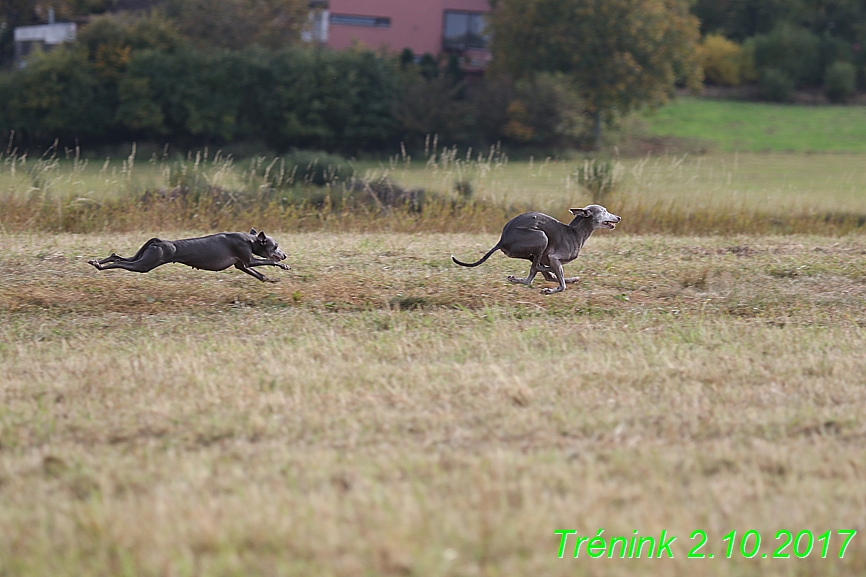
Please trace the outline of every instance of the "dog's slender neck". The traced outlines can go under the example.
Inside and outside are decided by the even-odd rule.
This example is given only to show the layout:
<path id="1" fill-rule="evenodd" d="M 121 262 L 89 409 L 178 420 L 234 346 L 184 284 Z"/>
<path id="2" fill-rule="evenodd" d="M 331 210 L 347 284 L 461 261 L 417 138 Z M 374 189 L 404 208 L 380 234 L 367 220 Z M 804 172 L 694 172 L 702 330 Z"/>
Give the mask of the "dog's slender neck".
<path id="1" fill-rule="evenodd" d="M 573 230 L 578 241 L 578 245 L 581 249 L 593 232 L 593 219 L 581 216 L 577 216 L 569 223 L 568 227 Z"/>

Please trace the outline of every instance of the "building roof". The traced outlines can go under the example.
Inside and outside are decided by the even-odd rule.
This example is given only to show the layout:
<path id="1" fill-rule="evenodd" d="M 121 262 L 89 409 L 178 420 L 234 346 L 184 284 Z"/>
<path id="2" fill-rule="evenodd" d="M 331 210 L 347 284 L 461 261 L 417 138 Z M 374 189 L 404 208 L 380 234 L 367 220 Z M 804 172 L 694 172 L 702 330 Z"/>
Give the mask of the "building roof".
<path id="1" fill-rule="evenodd" d="M 49 24 L 30 26 L 22 26 L 14 28 L 14 39 L 16 42 L 29 41 L 41 41 L 48 45 L 53 45 L 75 40 L 76 36 L 77 25 L 72 22 L 61 22 Z"/>

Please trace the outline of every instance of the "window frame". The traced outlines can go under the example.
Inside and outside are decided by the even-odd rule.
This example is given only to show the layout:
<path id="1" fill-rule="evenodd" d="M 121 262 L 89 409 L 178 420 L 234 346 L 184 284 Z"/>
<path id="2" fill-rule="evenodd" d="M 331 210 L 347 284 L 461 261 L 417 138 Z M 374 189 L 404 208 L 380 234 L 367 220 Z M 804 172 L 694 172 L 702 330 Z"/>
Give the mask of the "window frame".
<path id="1" fill-rule="evenodd" d="M 442 47 L 444 51 L 453 51 L 464 52 L 468 50 L 489 50 L 490 35 L 483 32 L 488 27 L 484 17 L 489 13 L 476 11 L 462 10 L 444 10 L 443 14 L 442 35 Z M 446 33 L 448 26 L 448 19 L 449 15 L 464 16 L 467 18 L 466 23 L 466 31 L 461 37 L 465 40 L 461 42 L 450 41 Z M 472 21 L 473 17 L 482 21 L 482 33 L 477 35 L 472 32 Z M 473 36 L 482 39 L 483 46 L 474 46 L 470 41 Z"/>
<path id="2" fill-rule="evenodd" d="M 328 25 L 345 26 L 368 28 L 391 28 L 391 18 L 378 16 L 336 13 L 330 13 L 328 17 Z"/>

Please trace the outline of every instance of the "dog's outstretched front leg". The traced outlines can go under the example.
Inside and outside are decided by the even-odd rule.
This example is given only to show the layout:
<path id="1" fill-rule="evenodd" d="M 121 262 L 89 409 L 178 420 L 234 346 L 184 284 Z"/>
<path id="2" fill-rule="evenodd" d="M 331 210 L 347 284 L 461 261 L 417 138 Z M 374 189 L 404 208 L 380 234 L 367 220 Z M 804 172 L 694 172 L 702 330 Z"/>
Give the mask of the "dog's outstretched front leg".
<path id="1" fill-rule="evenodd" d="M 552 282 L 560 282 L 553 273 L 549 272 L 541 271 L 544 276 L 545 280 Z M 581 277 L 566 277 L 563 279 L 566 284 L 572 284 L 576 283 L 580 281 Z"/>
<path id="2" fill-rule="evenodd" d="M 238 261 L 234 266 L 238 269 L 250 275 L 263 282 L 269 282 L 274 283 L 279 282 L 279 279 L 271 279 L 269 278 L 245 264 Z"/>
<path id="3" fill-rule="evenodd" d="M 552 282 L 559 282 L 559 280 L 553 272 L 553 270 L 549 267 L 541 267 L 540 271 L 546 280 Z M 572 284 L 576 283 L 580 281 L 581 277 L 566 277 L 563 279 L 566 284 Z"/>
<path id="4" fill-rule="evenodd" d="M 271 260 L 263 259 L 254 259 L 249 263 L 248 267 L 265 266 L 275 266 L 280 268 L 284 270 L 290 270 L 289 266 L 281 262 Z"/>
<path id="5" fill-rule="evenodd" d="M 564 291 L 566 287 L 566 280 L 564 276 L 562 265 L 560 261 L 551 255 L 549 258 L 550 264 L 549 268 L 554 274 L 559 285 L 558 287 L 552 288 L 545 288 L 541 290 L 541 294 L 549 295 Z"/>

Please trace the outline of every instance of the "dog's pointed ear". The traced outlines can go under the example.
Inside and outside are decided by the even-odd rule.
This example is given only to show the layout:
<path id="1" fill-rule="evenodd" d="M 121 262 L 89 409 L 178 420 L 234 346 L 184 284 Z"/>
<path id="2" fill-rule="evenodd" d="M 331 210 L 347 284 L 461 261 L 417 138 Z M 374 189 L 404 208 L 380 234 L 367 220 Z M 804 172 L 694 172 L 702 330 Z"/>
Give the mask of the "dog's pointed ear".
<path id="1" fill-rule="evenodd" d="M 257 233 L 257 231 L 253 228 L 251 228 L 249 234 L 254 235 L 258 234 Z"/>
<path id="2" fill-rule="evenodd" d="M 591 212 L 584 208 L 569 208 L 569 212 L 575 216 L 586 217 L 591 217 Z"/>
<path id="3" fill-rule="evenodd" d="M 258 233 L 257 238 L 259 241 L 264 243 L 266 241 L 267 237 L 263 231 L 262 231 Z"/>

